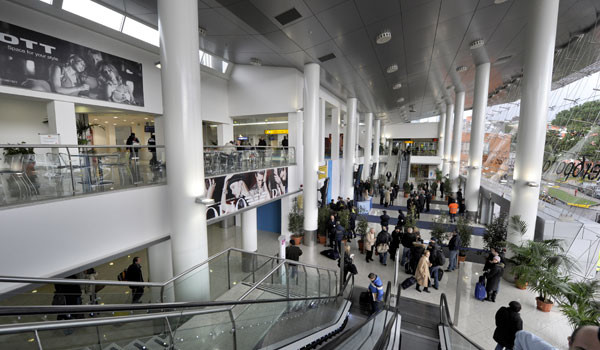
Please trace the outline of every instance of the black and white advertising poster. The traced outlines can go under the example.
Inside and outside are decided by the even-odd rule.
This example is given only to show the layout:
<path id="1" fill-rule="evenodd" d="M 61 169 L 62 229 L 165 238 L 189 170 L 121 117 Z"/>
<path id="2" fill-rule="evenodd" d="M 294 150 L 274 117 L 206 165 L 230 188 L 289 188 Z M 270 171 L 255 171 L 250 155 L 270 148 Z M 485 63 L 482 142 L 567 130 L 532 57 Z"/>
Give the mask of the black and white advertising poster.
<path id="1" fill-rule="evenodd" d="M 217 217 L 227 215 L 248 207 L 254 207 L 275 198 L 286 194 L 288 190 L 288 167 L 284 167 L 273 169 L 256 171 L 239 174 L 231 174 L 224 176 L 209 178 L 205 180 L 207 192 L 207 198 L 213 198 L 215 203 L 207 208 L 207 219 L 213 219 Z"/>
<path id="2" fill-rule="evenodd" d="M 4 22 L 0 21 L 0 85 L 16 87 L 37 91 L 61 94 L 133 105 L 144 106 L 142 69 L 142 64 L 30 30 Z"/>

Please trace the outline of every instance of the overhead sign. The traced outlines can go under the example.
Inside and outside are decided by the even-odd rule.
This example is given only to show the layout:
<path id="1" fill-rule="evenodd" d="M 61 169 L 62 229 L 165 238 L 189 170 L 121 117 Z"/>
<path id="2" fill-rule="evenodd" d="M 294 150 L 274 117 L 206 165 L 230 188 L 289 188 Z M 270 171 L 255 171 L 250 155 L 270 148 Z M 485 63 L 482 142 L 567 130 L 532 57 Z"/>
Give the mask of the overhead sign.
<path id="1" fill-rule="evenodd" d="M 276 134 L 288 134 L 288 129 L 274 129 L 272 130 L 265 130 L 265 134 L 273 135 Z"/>
<path id="2" fill-rule="evenodd" d="M 404 141 L 405 144 L 410 144 L 414 143 L 414 141 L 410 140 Z"/>
<path id="3" fill-rule="evenodd" d="M 140 106 L 144 105 L 142 70 L 142 64 L 24 28 L 0 21 L 0 85 L 10 86 L 43 92 L 74 96 Z"/>
<path id="4" fill-rule="evenodd" d="M 323 179 L 328 177 L 328 169 L 327 165 L 321 165 L 323 166 L 319 166 L 318 180 Z"/>

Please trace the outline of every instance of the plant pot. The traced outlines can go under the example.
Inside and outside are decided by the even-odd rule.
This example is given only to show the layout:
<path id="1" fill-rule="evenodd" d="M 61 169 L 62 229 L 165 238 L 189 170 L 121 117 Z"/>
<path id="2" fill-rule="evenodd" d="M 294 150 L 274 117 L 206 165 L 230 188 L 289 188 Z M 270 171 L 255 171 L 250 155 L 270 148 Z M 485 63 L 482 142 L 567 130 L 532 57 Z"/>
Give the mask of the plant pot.
<path id="1" fill-rule="evenodd" d="M 361 238 L 359 241 L 358 239 L 358 244 L 360 253 L 363 254 L 364 248 L 364 242 Z"/>
<path id="2" fill-rule="evenodd" d="M 431 200 L 436 200 L 436 197 L 434 196 L 432 196 Z"/>
<path id="3" fill-rule="evenodd" d="M 408 192 L 404 192 L 404 198 L 408 198 L 409 197 L 409 193 Z"/>
<path id="4" fill-rule="evenodd" d="M 295 245 L 298 246 L 302 243 L 302 237 L 303 236 L 293 235 L 291 236 L 291 240 L 293 240 Z"/>
<path id="5" fill-rule="evenodd" d="M 459 264 L 461 262 L 465 262 L 466 260 L 466 255 L 462 256 L 464 255 L 458 255 L 458 260 Z"/>
<path id="6" fill-rule="evenodd" d="M 536 299 L 537 309 L 542 311 L 543 312 L 550 312 L 552 308 L 553 304 L 554 303 L 550 302 L 549 303 L 542 300 L 538 297 L 536 297 Z"/>
<path id="7" fill-rule="evenodd" d="M 326 245 L 327 237 L 323 235 L 319 235 L 321 236 L 318 236 L 318 242 L 321 244 Z"/>
<path id="8" fill-rule="evenodd" d="M 515 278 L 515 285 L 518 289 L 525 290 L 527 288 L 528 284 L 528 282 L 523 282 Z"/>

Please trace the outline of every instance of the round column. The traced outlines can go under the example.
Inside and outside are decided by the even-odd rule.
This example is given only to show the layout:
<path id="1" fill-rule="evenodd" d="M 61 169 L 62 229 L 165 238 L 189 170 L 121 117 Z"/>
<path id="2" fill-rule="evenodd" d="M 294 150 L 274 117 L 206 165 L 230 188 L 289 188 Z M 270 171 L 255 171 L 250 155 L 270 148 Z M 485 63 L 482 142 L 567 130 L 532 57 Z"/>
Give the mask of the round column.
<path id="1" fill-rule="evenodd" d="M 463 115 L 464 110 L 465 92 L 459 90 L 456 94 L 455 104 L 452 149 L 450 167 L 450 171 L 451 193 L 457 193 L 459 186 L 459 174 L 461 153 L 462 137 Z"/>
<path id="2" fill-rule="evenodd" d="M 468 165 L 467 169 L 468 173 L 465 191 L 465 202 L 467 213 L 473 217 L 476 217 L 479 201 L 479 193 L 481 178 L 483 149 L 484 143 L 484 128 L 488 96 L 490 69 L 490 62 L 478 65 L 476 69 L 475 80 L 473 108 L 472 120 L 470 136 L 469 155 Z"/>
<path id="3" fill-rule="evenodd" d="M 201 90 L 199 57 L 198 14 L 198 2 L 194 0 L 181 0 L 174 7 L 172 1 L 158 0 L 162 89 L 165 124 L 165 130 L 168 182 L 168 208 L 171 225 L 171 242 L 174 274 L 180 273 L 208 258 L 207 241 L 206 208 L 202 205 L 194 203 L 196 198 L 204 196 L 206 192 L 204 177 L 202 125 L 201 114 Z M 198 272 L 175 285 L 176 301 L 199 301 L 209 296 L 209 277 L 208 270 Z"/>
<path id="4" fill-rule="evenodd" d="M 511 205 L 509 216 L 519 215 L 527 226 L 526 233 L 522 236 L 509 228 L 508 241 L 518 244 L 524 240 L 532 240 L 534 235 L 537 212 L 545 142 L 548 107 L 548 101 L 550 93 L 559 4 L 559 0 L 531 0 L 527 2 L 528 7 L 527 12 L 528 23 L 526 28 L 524 48 L 525 46 L 521 105 L 513 180 Z"/>
<path id="5" fill-rule="evenodd" d="M 246 251 L 252 252 L 256 252 L 258 248 L 257 235 L 257 209 L 255 208 L 243 212 L 241 215 L 242 219 L 242 249 Z M 242 270 L 246 272 L 253 271 L 252 267 L 255 266 L 256 260 L 255 255 L 243 253 L 242 256 Z"/>
<path id="6" fill-rule="evenodd" d="M 304 244 L 308 246 L 313 246 L 316 241 L 316 233 L 318 222 L 318 201 L 317 197 L 318 187 L 318 166 L 319 162 L 318 158 L 319 146 L 314 140 L 315 130 L 319 129 L 319 80 L 320 68 L 318 64 L 311 63 L 306 65 L 304 69 L 304 75 L 305 97 L 303 133 L 304 141 L 304 152 L 303 177 L 304 185 L 303 189 L 304 233 Z"/>
<path id="7" fill-rule="evenodd" d="M 442 112 L 440 115 L 440 119 L 438 123 L 438 138 L 437 151 L 437 155 L 441 160 L 438 166 L 438 170 L 443 170 L 444 156 L 444 143 L 445 137 L 444 137 L 446 122 L 446 112 Z"/>
<path id="8" fill-rule="evenodd" d="M 375 122 L 375 136 L 373 144 L 374 149 L 373 150 L 373 161 L 375 166 L 374 179 L 374 180 L 378 180 L 379 176 L 379 159 L 380 153 L 379 155 L 380 148 L 379 150 L 381 135 L 381 121 L 382 120 L 378 119 Z"/>
<path id="9" fill-rule="evenodd" d="M 356 146 L 357 110 L 357 98 L 349 98 L 347 101 L 346 126 L 344 136 L 344 152 L 343 156 L 344 160 L 343 177 L 343 189 L 341 192 L 345 198 L 354 199 L 353 178 L 354 161 Z"/>
<path id="10" fill-rule="evenodd" d="M 447 104 L 446 113 L 445 131 L 444 142 L 444 156 L 442 174 L 444 177 L 449 176 L 452 145 L 452 132 L 454 117 L 454 104 Z M 446 192 L 450 189 L 445 189 Z"/>
<path id="11" fill-rule="evenodd" d="M 365 116 L 365 121 L 366 131 L 365 138 L 364 155 L 364 159 L 363 157 L 364 162 L 363 171 L 361 177 L 364 180 L 368 180 L 370 176 L 370 167 L 372 154 L 373 134 L 372 136 L 373 130 L 373 113 L 367 113 Z"/>

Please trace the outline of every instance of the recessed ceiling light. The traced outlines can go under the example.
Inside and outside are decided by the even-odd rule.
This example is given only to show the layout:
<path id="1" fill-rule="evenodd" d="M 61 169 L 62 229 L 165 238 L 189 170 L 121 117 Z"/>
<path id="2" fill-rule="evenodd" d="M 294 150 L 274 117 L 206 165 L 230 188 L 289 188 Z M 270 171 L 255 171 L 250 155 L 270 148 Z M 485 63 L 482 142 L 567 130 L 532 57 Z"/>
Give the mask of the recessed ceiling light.
<path id="1" fill-rule="evenodd" d="M 134 122 L 131 122 L 131 124 L 134 124 Z"/>
<path id="2" fill-rule="evenodd" d="M 482 47 L 484 44 L 485 43 L 483 39 L 479 39 L 474 41 L 470 43 L 470 49 L 476 49 Z"/>
<path id="3" fill-rule="evenodd" d="M 161 69 L 161 65 L 160 61 L 159 61 L 155 63 L 155 67 L 159 69 Z"/>
<path id="4" fill-rule="evenodd" d="M 250 64 L 256 66 L 262 66 L 262 61 L 260 59 L 256 58 L 254 58 L 254 57 L 250 59 Z"/>
<path id="5" fill-rule="evenodd" d="M 98 121 L 98 119 L 96 118 L 94 119 L 92 120 L 94 121 Z"/>
<path id="6" fill-rule="evenodd" d="M 108 121 L 105 121 L 106 124 L 108 124 Z"/>
<path id="7" fill-rule="evenodd" d="M 394 64 L 390 66 L 386 69 L 387 73 L 392 73 L 397 71 L 398 70 L 398 66 L 395 64 Z"/>
<path id="8" fill-rule="evenodd" d="M 146 117 L 143 119 L 147 120 L 150 118 Z"/>
<path id="9" fill-rule="evenodd" d="M 402 97 L 398 99 L 397 102 L 400 103 L 404 102 L 405 99 Z"/>
<path id="10" fill-rule="evenodd" d="M 128 120 L 125 119 L 122 121 L 126 122 Z"/>
<path id="11" fill-rule="evenodd" d="M 376 43 L 379 44 L 384 44 L 390 41 L 392 37 L 390 30 L 385 30 L 378 34 L 376 38 Z"/>
<path id="12" fill-rule="evenodd" d="M 512 57 L 512 55 L 509 55 L 498 58 L 493 64 L 496 65 L 498 65 L 503 64 L 509 61 Z"/>
<path id="13" fill-rule="evenodd" d="M 394 90 L 397 90 L 401 88 L 402 86 L 402 84 L 400 83 L 396 83 L 393 87 Z"/>
<path id="14" fill-rule="evenodd" d="M 118 116 L 115 116 L 112 118 L 117 119 L 118 119 Z"/>
<path id="15" fill-rule="evenodd" d="M 501 4 L 507 1 L 508 0 L 494 0 L 494 4 Z"/>
<path id="16" fill-rule="evenodd" d="M 459 72 L 464 72 L 468 70 L 469 69 L 465 66 L 460 66 L 456 68 L 456 71 Z"/>
<path id="17" fill-rule="evenodd" d="M 114 123 L 112 124 L 115 126 L 118 124 Z"/>

